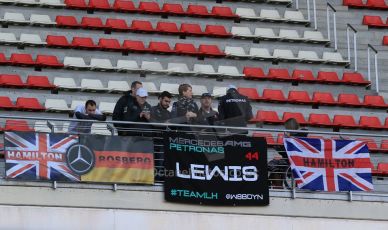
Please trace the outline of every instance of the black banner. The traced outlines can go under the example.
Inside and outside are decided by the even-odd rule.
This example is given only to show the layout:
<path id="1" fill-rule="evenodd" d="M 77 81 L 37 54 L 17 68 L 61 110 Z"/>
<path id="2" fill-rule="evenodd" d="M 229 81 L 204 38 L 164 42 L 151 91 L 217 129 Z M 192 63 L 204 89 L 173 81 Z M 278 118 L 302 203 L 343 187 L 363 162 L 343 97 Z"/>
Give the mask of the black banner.
<path id="1" fill-rule="evenodd" d="M 165 198 L 167 201 L 216 205 L 247 205 L 256 206 L 269 204 L 269 196 L 267 178 L 267 148 L 264 138 L 240 136 L 218 137 L 214 135 L 200 135 L 186 134 L 170 132 L 164 134 L 165 166 Z"/>

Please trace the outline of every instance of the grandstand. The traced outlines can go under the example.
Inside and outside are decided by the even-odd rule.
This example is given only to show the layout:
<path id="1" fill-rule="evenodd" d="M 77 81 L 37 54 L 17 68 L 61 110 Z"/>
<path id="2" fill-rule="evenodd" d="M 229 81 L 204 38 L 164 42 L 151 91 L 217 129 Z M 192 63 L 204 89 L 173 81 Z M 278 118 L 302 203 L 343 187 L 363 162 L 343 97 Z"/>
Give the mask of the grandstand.
<path id="1" fill-rule="evenodd" d="M 336 193 L 312 192 L 294 189 L 270 189 L 271 203 L 269 207 L 220 207 L 173 204 L 163 201 L 163 180 L 152 186 L 139 186 L 84 183 L 77 184 L 0 180 L 0 213 L 8 218 L 0 218 L 0 225 L 6 228 L 37 228 L 42 225 L 38 214 L 52 215 L 52 221 L 44 224 L 45 228 L 89 228 L 91 222 L 101 229 L 124 229 L 133 224 L 147 228 L 177 228 L 183 226 L 194 229 L 209 227 L 239 228 L 265 224 L 272 229 L 284 229 L 285 223 L 296 229 L 311 227 L 315 229 L 339 228 L 346 225 L 354 228 L 387 229 L 388 195 L 388 53 L 388 1 L 380 0 L 237 0 L 232 1 L 212 0 L 182 1 L 172 0 L 0 0 L 0 127 L 2 131 L 26 131 L 67 133 L 70 117 L 76 106 L 90 99 L 96 100 L 100 110 L 111 119 L 115 104 L 123 92 L 128 91 L 130 82 L 140 80 L 150 94 L 148 101 L 152 106 L 158 103 L 158 93 L 166 90 L 177 96 L 179 83 L 192 84 L 195 99 L 207 92 L 216 97 L 225 95 L 228 85 L 236 85 L 239 92 L 250 99 L 255 117 L 249 122 L 250 135 L 266 138 L 268 145 L 268 161 L 278 156 L 274 147 L 283 145 L 283 123 L 289 118 L 294 118 L 311 132 L 311 136 L 335 139 L 355 139 L 367 142 L 371 155 L 375 192 L 342 192 Z M 92 127 L 92 135 L 117 135 L 113 127 L 95 123 Z M 72 218 L 73 222 L 65 222 L 66 218 Z M 0 173 L 4 179 L 4 169 Z"/>

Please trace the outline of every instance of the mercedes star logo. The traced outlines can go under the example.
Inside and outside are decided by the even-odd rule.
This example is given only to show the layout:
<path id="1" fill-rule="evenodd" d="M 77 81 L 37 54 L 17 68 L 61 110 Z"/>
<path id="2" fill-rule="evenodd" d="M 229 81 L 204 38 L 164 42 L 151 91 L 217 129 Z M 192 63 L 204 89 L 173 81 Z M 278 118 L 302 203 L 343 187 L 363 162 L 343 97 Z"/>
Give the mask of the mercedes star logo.
<path id="1" fill-rule="evenodd" d="M 73 144 L 75 145 L 70 146 L 68 150 L 67 149 L 66 160 L 67 164 L 70 169 L 75 173 L 79 175 L 83 175 L 87 173 L 91 170 L 93 169 L 95 162 L 95 156 L 92 150 L 87 147 L 87 146 L 79 144 Z"/>

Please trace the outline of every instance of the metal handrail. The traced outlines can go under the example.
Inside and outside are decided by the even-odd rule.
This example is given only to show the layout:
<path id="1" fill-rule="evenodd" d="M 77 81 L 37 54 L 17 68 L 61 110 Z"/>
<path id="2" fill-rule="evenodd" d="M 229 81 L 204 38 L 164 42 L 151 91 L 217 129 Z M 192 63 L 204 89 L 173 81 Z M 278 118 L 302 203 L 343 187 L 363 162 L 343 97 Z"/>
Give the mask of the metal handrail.
<path id="1" fill-rule="evenodd" d="M 317 17 L 316 4 L 316 0 L 312 0 L 313 2 L 313 17 L 314 25 L 314 29 L 317 30 Z M 311 19 L 310 4 L 310 0 L 306 0 L 307 12 L 307 19 L 311 24 Z M 295 7 L 298 11 L 299 9 L 299 0 L 295 0 Z"/>
<path id="2" fill-rule="evenodd" d="M 59 121 L 72 122 L 70 121 L 77 122 L 91 122 L 96 123 L 117 124 L 121 124 L 144 125 L 162 127 L 184 127 L 191 128 L 214 129 L 232 130 L 249 131 L 254 131 L 277 132 L 295 132 L 295 130 L 279 129 L 244 127 L 227 126 L 215 125 L 198 125 L 188 124 L 166 123 L 139 122 L 119 121 L 106 121 L 86 120 L 72 119 L 40 117 L 12 116 L 4 115 L 0 115 L 0 118 L 6 119 L 29 120 Z M 388 134 L 380 134 L 376 133 L 372 134 L 364 133 L 357 133 L 335 132 L 324 131 L 306 130 L 298 130 L 298 133 L 316 134 L 344 136 L 352 136 L 375 137 L 381 137 L 388 138 Z"/>
<path id="3" fill-rule="evenodd" d="M 348 22 L 346 31 L 347 33 L 347 41 L 348 59 L 349 63 L 351 58 L 350 41 L 350 30 L 354 31 L 353 32 L 353 39 L 354 57 L 354 69 L 356 73 L 358 71 L 358 67 L 357 50 L 357 35 L 358 31 L 351 25 Z"/>
<path id="4" fill-rule="evenodd" d="M 368 44 L 367 54 L 368 58 L 367 60 L 368 68 L 368 80 L 371 81 L 371 67 L 370 54 L 370 50 L 374 51 L 374 55 L 375 69 L 375 76 L 376 92 L 379 93 L 379 85 L 378 62 L 378 51 L 370 44 Z"/>
<path id="5" fill-rule="evenodd" d="M 338 48 L 337 39 L 337 33 L 336 16 L 336 12 L 337 12 L 335 8 L 329 3 L 327 3 L 327 10 L 326 8 L 327 16 L 327 30 L 328 38 L 331 42 L 330 22 L 330 8 L 333 12 L 333 25 L 334 43 L 335 47 L 334 48 L 336 52 Z"/>

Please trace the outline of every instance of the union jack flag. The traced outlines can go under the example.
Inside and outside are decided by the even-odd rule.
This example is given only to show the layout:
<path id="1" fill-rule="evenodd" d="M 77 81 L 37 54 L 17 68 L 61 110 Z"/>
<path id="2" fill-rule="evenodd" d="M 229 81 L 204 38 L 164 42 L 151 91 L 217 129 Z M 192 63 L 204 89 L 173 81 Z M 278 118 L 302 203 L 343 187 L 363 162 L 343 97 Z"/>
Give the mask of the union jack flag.
<path id="1" fill-rule="evenodd" d="M 295 181 L 299 189 L 303 189 L 327 191 L 368 191 L 373 189 L 371 170 L 371 165 L 369 151 L 365 143 L 360 141 L 342 140 L 317 139 L 307 138 L 294 138 L 284 138 L 284 145 L 286 149 Z"/>
<path id="2" fill-rule="evenodd" d="M 78 143 L 78 135 L 56 134 L 41 133 L 29 132 L 5 132 L 5 143 L 4 143 L 6 167 L 6 177 L 14 179 L 31 180 L 74 181 L 78 181 L 81 179 L 69 169 L 66 164 L 66 150 L 73 144 Z"/>

